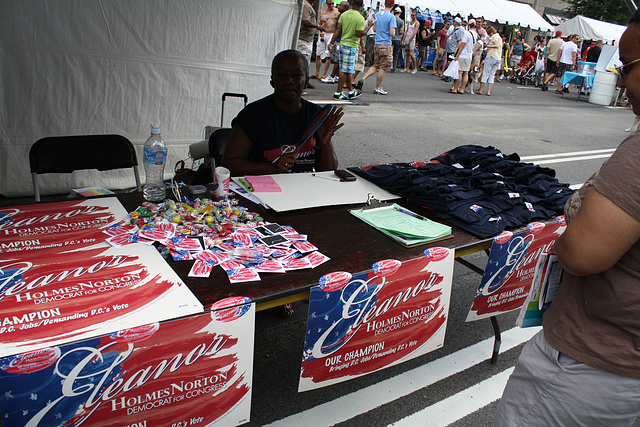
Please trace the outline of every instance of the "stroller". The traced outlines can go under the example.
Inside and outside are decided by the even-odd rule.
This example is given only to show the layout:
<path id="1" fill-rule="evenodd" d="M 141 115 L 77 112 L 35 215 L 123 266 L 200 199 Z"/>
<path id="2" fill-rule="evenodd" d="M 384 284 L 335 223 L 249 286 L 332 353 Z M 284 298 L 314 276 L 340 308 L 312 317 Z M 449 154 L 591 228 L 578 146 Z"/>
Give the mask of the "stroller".
<path id="1" fill-rule="evenodd" d="M 514 72 L 510 79 L 511 83 L 518 83 L 525 86 L 530 84 L 535 85 L 536 81 L 535 69 L 535 65 L 537 53 L 533 49 L 523 55 Z"/>

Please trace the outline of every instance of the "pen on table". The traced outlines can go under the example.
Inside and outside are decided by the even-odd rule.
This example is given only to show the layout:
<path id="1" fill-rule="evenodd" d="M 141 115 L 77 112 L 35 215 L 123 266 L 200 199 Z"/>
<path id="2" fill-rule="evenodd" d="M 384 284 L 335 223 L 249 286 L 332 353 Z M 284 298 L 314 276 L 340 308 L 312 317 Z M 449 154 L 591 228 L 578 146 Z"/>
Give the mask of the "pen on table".
<path id="1" fill-rule="evenodd" d="M 240 183 L 247 191 L 252 192 L 254 191 L 253 187 L 247 182 L 242 178 L 239 178 L 239 181 Z"/>
<path id="2" fill-rule="evenodd" d="M 422 216 L 406 210 L 402 208 L 398 207 L 393 207 L 400 212 L 416 218 L 422 220 L 428 221 L 428 219 Z"/>
<path id="3" fill-rule="evenodd" d="M 336 177 L 336 178 L 328 176 L 318 175 L 316 173 L 312 173 L 312 176 L 319 178 L 321 178 L 336 181 L 341 181 L 341 179 Z"/>

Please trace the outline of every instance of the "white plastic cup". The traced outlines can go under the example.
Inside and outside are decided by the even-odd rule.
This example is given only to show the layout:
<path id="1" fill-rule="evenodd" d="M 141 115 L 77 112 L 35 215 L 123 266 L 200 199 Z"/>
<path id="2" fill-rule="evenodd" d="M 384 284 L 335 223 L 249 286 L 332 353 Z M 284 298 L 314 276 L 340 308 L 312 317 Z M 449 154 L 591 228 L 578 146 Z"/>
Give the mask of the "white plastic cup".
<path id="1" fill-rule="evenodd" d="M 220 166 L 215 168 L 215 180 L 214 187 L 217 197 L 223 197 L 227 195 L 229 191 L 230 175 L 230 171 L 224 167 Z"/>

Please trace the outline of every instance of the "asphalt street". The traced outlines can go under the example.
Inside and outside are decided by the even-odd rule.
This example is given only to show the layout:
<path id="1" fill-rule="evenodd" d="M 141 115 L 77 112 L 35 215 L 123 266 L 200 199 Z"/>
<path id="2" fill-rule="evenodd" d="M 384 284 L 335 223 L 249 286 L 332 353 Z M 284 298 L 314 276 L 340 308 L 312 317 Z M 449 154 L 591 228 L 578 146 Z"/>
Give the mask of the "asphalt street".
<path id="1" fill-rule="evenodd" d="M 305 301 L 295 304 L 295 314 L 289 319 L 278 318 L 272 311 L 258 313 L 256 335 L 251 425 L 305 426 L 410 426 L 419 425 L 490 426 L 502 388 L 527 338 L 521 338 L 522 330 L 514 327 L 516 312 L 498 317 L 504 336 L 517 336 L 511 346 L 504 344 L 497 365 L 489 364 L 493 333 L 489 320 L 464 323 L 481 276 L 456 263 L 446 340 L 443 348 L 416 359 L 382 371 L 318 390 L 297 393 L 308 305 Z M 632 125 L 634 116 L 630 108 L 611 108 L 590 104 L 584 96 L 578 101 L 574 86 L 564 97 L 529 86 L 524 87 L 503 81 L 494 85 L 491 96 L 448 94 L 450 83 L 443 82 L 428 71 L 413 75 L 405 73 L 386 74 L 383 86 L 389 95 L 373 95 L 374 79 L 366 81 L 362 96 L 343 105 L 345 126 L 335 134 L 334 143 L 342 167 L 357 166 L 390 162 L 424 161 L 462 144 L 492 145 L 507 154 L 517 153 L 525 160 L 554 168 L 560 181 L 575 185 L 582 183 L 593 173 L 628 134 L 624 129 Z M 337 85 L 328 85 L 312 79 L 315 89 L 308 89 L 306 99 L 322 104 L 329 102 Z M 485 254 L 475 254 L 470 259 L 475 265 L 483 267 L 487 259 Z M 438 377 L 432 381 L 421 383 L 425 371 Z M 465 366 L 469 351 L 478 359 Z M 448 372 L 450 365 L 461 365 Z"/>

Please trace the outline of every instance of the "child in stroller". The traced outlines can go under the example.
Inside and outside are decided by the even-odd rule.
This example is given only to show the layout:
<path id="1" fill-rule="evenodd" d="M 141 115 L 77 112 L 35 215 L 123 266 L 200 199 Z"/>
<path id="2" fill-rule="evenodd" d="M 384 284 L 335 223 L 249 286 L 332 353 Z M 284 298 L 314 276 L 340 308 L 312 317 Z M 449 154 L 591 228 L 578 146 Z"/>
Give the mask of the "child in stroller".
<path id="1" fill-rule="evenodd" d="M 524 85 L 535 84 L 535 64 L 537 53 L 533 50 L 532 50 L 522 55 L 521 61 L 517 64 L 516 70 L 512 77 L 509 78 L 512 83 L 518 83 Z"/>

